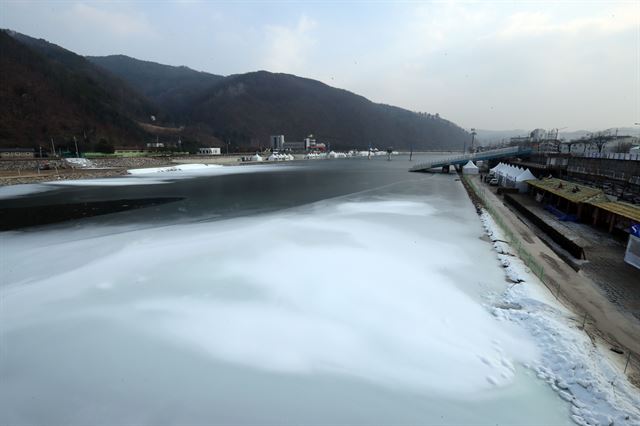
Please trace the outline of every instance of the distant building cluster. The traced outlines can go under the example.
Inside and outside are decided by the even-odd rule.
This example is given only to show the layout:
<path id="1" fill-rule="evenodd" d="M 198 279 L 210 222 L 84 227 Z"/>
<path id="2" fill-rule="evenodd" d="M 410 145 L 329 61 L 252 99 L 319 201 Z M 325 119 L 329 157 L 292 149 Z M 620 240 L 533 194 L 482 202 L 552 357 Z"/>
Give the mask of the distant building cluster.
<path id="1" fill-rule="evenodd" d="M 286 142 L 284 135 L 272 135 L 270 138 L 270 146 L 273 151 L 319 151 L 323 152 L 327 149 L 325 143 L 319 143 L 311 134 L 302 141 L 294 141 Z"/>
<path id="2" fill-rule="evenodd" d="M 623 153 L 637 153 L 640 148 L 640 142 L 639 138 L 627 135 L 618 135 L 616 130 L 615 134 L 611 131 L 595 132 L 578 139 L 569 140 L 559 139 L 558 134 L 559 129 L 546 130 L 538 128 L 534 130 L 527 136 L 522 136 L 510 137 L 508 146 L 531 146 L 536 152 L 545 153 L 588 154 Z"/>

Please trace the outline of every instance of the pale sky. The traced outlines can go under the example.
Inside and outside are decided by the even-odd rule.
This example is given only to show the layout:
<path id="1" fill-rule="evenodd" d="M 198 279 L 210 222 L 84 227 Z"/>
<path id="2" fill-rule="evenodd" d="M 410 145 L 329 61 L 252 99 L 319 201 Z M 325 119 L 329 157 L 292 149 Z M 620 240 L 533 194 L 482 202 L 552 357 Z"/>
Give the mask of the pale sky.
<path id="1" fill-rule="evenodd" d="M 292 73 L 360 94 L 374 101 L 418 111 L 437 113 L 465 128 L 500 129 L 565 128 L 569 130 L 631 127 L 640 120 L 640 1 L 622 2 L 531 1 L 527 2 L 392 2 L 282 1 L 276 2 L 162 1 L 129 1 L 107 2 L 75 1 L 0 1 L 0 26 L 48 40 L 83 55 L 125 54 L 132 57 L 225 75 L 259 70 Z"/>

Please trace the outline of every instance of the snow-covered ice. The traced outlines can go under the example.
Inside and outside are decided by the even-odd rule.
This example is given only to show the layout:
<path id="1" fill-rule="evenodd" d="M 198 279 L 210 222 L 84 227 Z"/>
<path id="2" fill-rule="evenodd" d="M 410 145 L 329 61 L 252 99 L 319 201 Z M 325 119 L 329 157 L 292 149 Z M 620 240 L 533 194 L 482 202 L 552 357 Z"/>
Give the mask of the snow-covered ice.
<path id="1" fill-rule="evenodd" d="M 531 362 L 537 357 L 533 346 L 513 329 L 502 327 L 483 306 L 463 292 L 441 268 L 463 268 L 474 263 L 453 242 L 423 239 L 409 246 L 404 243 L 405 230 L 378 229 L 379 214 L 396 217 L 429 216 L 436 211 L 421 201 L 396 201 L 344 202 L 303 212 L 257 220 L 239 220 L 234 224 L 203 224 L 175 226 L 152 238 L 153 230 L 102 237 L 100 244 L 115 250 L 86 264 L 76 253 L 91 253 L 81 242 L 55 245 L 58 255 L 68 252 L 80 266 L 50 274 L 42 280 L 28 280 L 29 287 L 8 292 L 5 327 L 19 326 L 43 307 L 81 298 L 93 287 L 135 292 L 124 316 L 136 327 L 209 353 L 212 357 L 257 368 L 290 373 L 341 372 L 381 384 L 460 395 L 511 383 L 515 375 L 514 362 Z M 131 269 L 118 267 L 129 264 L 139 258 L 136 274 L 162 288 L 175 282 L 214 293 L 233 281 L 253 295 L 248 300 L 190 297 L 176 299 L 172 291 L 138 294 L 130 281 Z M 331 260 L 326 264 L 309 261 L 325 257 L 331 245 Z M 278 265 L 277 258 L 287 259 L 286 264 Z M 117 315 L 107 309 L 101 315 Z M 225 255 L 242 252 L 242 257 Z M 394 315 L 379 315 L 383 310 Z"/>
<path id="2" fill-rule="evenodd" d="M 302 423 L 312 417 L 320 423 L 421 423 L 600 424 L 633 424 L 637 419 L 637 396 L 573 324 L 568 313 L 548 296 L 512 251 L 489 216 L 481 218 L 494 243 L 505 244 L 497 262 L 492 247 L 479 237 L 482 231 L 472 208 L 454 210 L 457 202 L 435 196 L 354 196 L 329 200 L 275 213 L 223 220 L 140 229 L 119 227 L 93 234 L 95 226 L 42 229 L 37 233 L 4 232 L 2 300 L 0 328 L 4 347 L 0 370 L 0 422 L 5 423 L 37 423 L 34 419 L 84 425 L 98 413 L 119 423 L 156 423 L 167 414 L 171 423 L 217 422 L 255 424 L 258 418 L 273 423 Z M 141 418 L 141 411 L 161 416 Z M 512 282 L 505 282 L 505 268 Z"/>
<path id="3" fill-rule="evenodd" d="M 269 172 L 277 170 L 277 166 L 270 165 L 250 166 L 227 166 L 212 164 L 182 164 L 173 166 L 149 168 L 135 169 L 128 170 L 129 175 L 110 178 L 82 179 L 70 180 L 61 180 L 46 182 L 42 185 L 46 188 L 46 186 L 119 186 L 163 184 L 172 182 L 179 179 L 189 179 L 197 177 L 238 174 Z M 287 166 L 292 168 L 297 166 Z"/>
<path id="4" fill-rule="evenodd" d="M 224 168 L 224 165 L 212 164 L 181 164 L 173 166 L 156 167 L 133 169 L 129 169 L 128 173 L 132 175 L 145 175 L 157 173 L 191 172 L 195 171 L 202 172 L 202 171 L 211 172 Z"/>
<path id="5" fill-rule="evenodd" d="M 52 188 L 42 184 L 20 184 L 18 185 L 6 185 L 0 186 L 0 199 L 7 199 L 25 196 L 37 193 L 44 192 L 51 190 Z"/>
<path id="6" fill-rule="evenodd" d="M 168 179 L 134 176 L 121 176 L 123 177 L 84 179 L 73 179 L 44 182 L 43 186 L 57 187 L 82 186 L 111 186 L 109 187 L 140 185 L 146 185 L 163 184 L 168 182 Z"/>

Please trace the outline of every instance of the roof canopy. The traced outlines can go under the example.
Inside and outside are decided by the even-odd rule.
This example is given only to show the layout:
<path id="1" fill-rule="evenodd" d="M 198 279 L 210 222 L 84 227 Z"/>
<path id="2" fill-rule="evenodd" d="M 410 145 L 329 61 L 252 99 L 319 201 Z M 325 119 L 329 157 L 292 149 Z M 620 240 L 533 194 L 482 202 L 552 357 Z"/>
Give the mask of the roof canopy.
<path id="1" fill-rule="evenodd" d="M 640 207 L 630 204 L 618 201 L 606 201 L 602 199 L 597 199 L 589 202 L 588 203 L 606 211 L 625 217 L 638 223 L 640 223 Z"/>
<path id="2" fill-rule="evenodd" d="M 516 177 L 516 181 L 520 182 L 523 181 L 533 180 L 537 178 L 531 173 L 532 172 L 528 169 L 525 170 L 525 171 L 520 174 Z"/>
<path id="3" fill-rule="evenodd" d="M 586 203 L 604 210 L 631 220 L 640 223 L 640 206 L 638 206 L 619 201 L 610 201 L 604 194 L 602 190 L 570 182 L 555 178 L 548 178 L 541 180 L 525 180 L 530 185 L 549 192 L 575 203 Z M 578 191 L 574 191 L 577 187 Z"/>
<path id="4" fill-rule="evenodd" d="M 470 160 L 469 159 L 468 163 L 463 166 L 464 169 L 477 169 L 478 167 Z"/>
<path id="5" fill-rule="evenodd" d="M 570 182 L 555 178 L 549 178 L 541 180 L 530 180 L 526 181 L 529 185 L 551 193 L 575 203 L 585 202 L 595 197 L 599 197 L 600 196 L 605 198 L 602 190 Z M 573 191 L 577 188 L 577 191 Z"/>

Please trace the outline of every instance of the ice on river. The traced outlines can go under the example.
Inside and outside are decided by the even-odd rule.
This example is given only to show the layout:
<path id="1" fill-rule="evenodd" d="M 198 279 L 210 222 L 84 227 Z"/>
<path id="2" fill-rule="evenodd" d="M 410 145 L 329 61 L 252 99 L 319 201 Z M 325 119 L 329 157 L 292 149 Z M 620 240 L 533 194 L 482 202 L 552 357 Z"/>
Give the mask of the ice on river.
<path id="1" fill-rule="evenodd" d="M 51 189 L 45 185 L 39 184 L 20 184 L 18 185 L 4 185 L 0 186 L 0 200 L 26 196 L 29 195 L 47 191 Z"/>
<path id="2" fill-rule="evenodd" d="M 181 164 L 173 166 L 149 168 L 133 169 L 128 170 L 129 175 L 110 178 L 63 180 L 47 182 L 46 185 L 69 186 L 116 186 L 145 185 L 169 183 L 181 179 L 190 179 L 195 177 L 199 177 L 266 172 L 270 172 L 278 170 L 278 166 L 270 165 L 248 166 L 227 166 L 212 164 Z"/>
<path id="3" fill-rule="evenodd" d="M 507 385 L 514 379 L 514 362 L 531 362 L 537 353 L 524 337 L 498 323 L 484 307 L 461 289 L 447 270 L 472 268 L 475 260 L 450 239 L 440 240 L 423 236 L 407 244 L 407 230 L 400 224 L 391 228 L 383 222 L 432 215 L 436 210 L 424 203 L 413 201 L 342 202 L 290 214 L 223 222 L 181 226 L 102 237 L 100 241 L 56 243 L 53 234 L 46 250 L 55 247 L 56 256 L 75 260 L 59 270 L 47 268 L 46 276 L 26 276 L 17 266 L 12 275 L 20 284 L 8 288 L 4 328 L 17 327 L 47 315 L 68 315 L 54 308 L 61 304 L 82 307 L 83 315 L 103 315 L 126 320 L 147 332 L 209 354 L 213 358 L 261 369 L 300 374 L 319 372 L 346 374 L 385 385 L 459 394 Z M 104 307 L 95 292 L 107 290 L 125 298 L 122 305 Z M 38 249 L 30 249 L 29 258 L 40 258 Z M 91 303 L 97 303 L 102 308 L 91 313 Z M 91 247 L 103 247 L 96 254 Z"/>
<path id="4" fill-rule="evenodd" d="M 479 238 L 482 229 L 470 205 L 454 213 L 454 203 L 439 197 L 341 198 L 278 213 L 204 223 L 175 225 L 150 229 L 121 231 L 87 239 L 83 229 L 4 233 L 3 302 L 0 325 L 4 345 L 0 371 L 0 420 L 4 423 L 37 423 L 37 419 L 82 424 L 96 411 L 122 423 L 158 423 L 166 406 L 173 424 L 207 419 L 207 423 L 306 423 L 382 423 L 405 418 L 407 423 L 536 423 L 569 423 L 568 405 L 523 366 L 545 365 L 544 351 L 530 332 L 515 321 L 506 321 L 491 308 L 506 288 L 504 275 L 489 244 Z M 141 411 L 161 416 L 141 418 L 140 407 L 153 407 Z"/>

